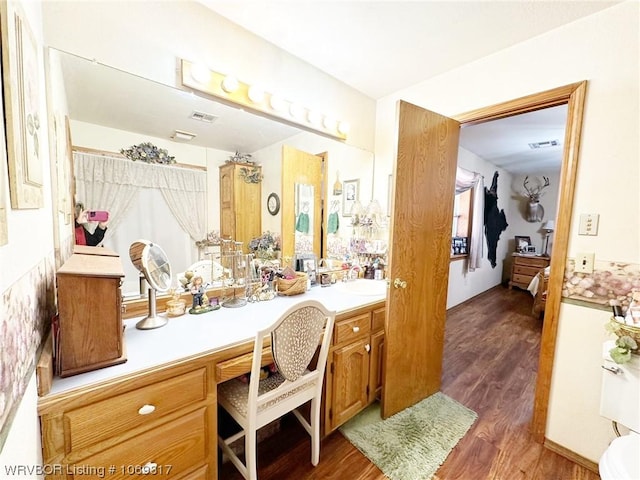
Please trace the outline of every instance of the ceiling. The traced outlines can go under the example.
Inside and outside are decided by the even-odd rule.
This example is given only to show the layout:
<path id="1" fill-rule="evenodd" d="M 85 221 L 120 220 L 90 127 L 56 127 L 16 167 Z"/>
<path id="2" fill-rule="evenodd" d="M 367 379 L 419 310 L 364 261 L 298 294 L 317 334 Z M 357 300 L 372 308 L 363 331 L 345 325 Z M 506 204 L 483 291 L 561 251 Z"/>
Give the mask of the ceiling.
<path id="1" fill-rule="evenodd" d="M 463 2 L 453 1 L 374 2 L 368 1 L 231 1 L 199 0 L 202 4 L 268 41 L 328 73 L 372 98 L 376 99 L 420 82 L 426 79 L 615 4 L 610 1 L 581 2 L 514 1 L 510 2 L 482 1 Z M 197 95 L 163 85 L 64 53 L 62 62 L 71 118 L 87 122 L 168 139 L 176 129 L 197 134 L 190 144 L 230 151 L 253 152 L 299 133 L 298 128 L 269 120 Z M 531 150 L 528 143 L 563 139 L 566 110 L 561 107 L 463 128 L 460 145 L 511 173 L 533 173 L 559 170 L 562 146 Z M 196 122 L 190 118 L 195 110 L 212 114 L 218 118 L 212 123 Z M 498 31 L 500 35 L 486 35 Z"/>
<path id="2" fill-rule="evenodd" d="M 567 105 L 559 106 L 470 126 L 461 128 L 459 145 L 472 152 L 500 168 L 515 175 L 550 173 L 559 172 L 561 167 L 567 111 Z M 539 148 L 532 148 L 529 144 L 542 144 Z"/>
<path id="3" fill-rule="evenodd" d="M 561 1 L 520 0 L 504 1 L 362 1 L 291 0 L 287 1 L 243 0 L 197 0 L 202 4 L 258 36 L 329 74 L 373 99 L 377 99 L 503 49 L 614 5 L 620 1 Z"/>

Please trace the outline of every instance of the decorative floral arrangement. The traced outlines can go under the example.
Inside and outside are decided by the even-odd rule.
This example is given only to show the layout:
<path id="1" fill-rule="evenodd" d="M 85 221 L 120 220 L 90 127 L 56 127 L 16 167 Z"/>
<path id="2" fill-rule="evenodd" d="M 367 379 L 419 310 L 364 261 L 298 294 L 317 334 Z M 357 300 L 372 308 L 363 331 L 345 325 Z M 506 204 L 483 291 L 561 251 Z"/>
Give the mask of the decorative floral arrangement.
<path id="1" fill-rule="evenodd" d="M 276 258 L 276 252 L 280 250 L 280 237 L 277 235 L 267 231 L 260 236 L 252 239 L 249 243 L 249 250 L 255 254 L 257 258 L 268 260 Z"/>
<path id="2" fill-rule="evenodd" d="M 246 183 L 260 183 L 263 178 L 263 176 L 259 168 L 255 167 L 241 167 L 239 172 L 241 177 L 243 178 Z"/>
<path id="3" fill-rule="evenodd" d="M 167 149 L 161 149 L 149 142 L 145 142 L 138 145 L 134 145 L 127 149 L 121 149 L 120 152 L 132 161 L 137 161 L 139 160 L 147 163 L 170 164 L 176 164 L 175 157 L 169 155 Z"/>
<path id="4" fill-rule="evenodd" d="M 252 155 L 247 153 L 241 153 L 238 151 L 236 151 L 235 154 L 230 157 L 227 161 L 227 163 L 254 163 L 251 159 Z"/>
<path id="5" fill-rule="evenodd" d="M 202 247 L 212 245 L 218 245 L 222 244 L 219 232 L 220 231 L 214 230 L 206 234 L 206 238 L 198 241 L 196 241 L 196 247 Z"/>

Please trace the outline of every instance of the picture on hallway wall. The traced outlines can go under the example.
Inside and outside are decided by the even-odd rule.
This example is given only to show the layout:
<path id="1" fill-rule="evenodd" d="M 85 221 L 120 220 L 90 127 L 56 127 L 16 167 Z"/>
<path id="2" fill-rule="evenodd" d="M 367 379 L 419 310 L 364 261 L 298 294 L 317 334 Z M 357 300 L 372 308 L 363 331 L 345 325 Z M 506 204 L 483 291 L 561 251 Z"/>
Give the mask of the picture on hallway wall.
<path id="1" fill-rule="evenodd" d="M 352 209 L 354 204 L 359 198 L 359 179 L 355 179 L 353 180 L 347 180 L 343 182 L 343 216 L 352 216 Z"/>
<path id="2" fill-rule="evenodd" d="M 40 109 L 41 101 L 39 48 L 35 37 L 27 22 L 26 17 L 19 7 L 18 2 L 8 1 L 0 4 L 1 33 L 2 43 L 2 62 L 5 117 L 8 121 L 6 125 L 6 138 L 11 205 L 13 209 L 31 209 L 43 207 L 43 165 L 42 158 L 43 150 L 41 143 L 46 134 Z"/>

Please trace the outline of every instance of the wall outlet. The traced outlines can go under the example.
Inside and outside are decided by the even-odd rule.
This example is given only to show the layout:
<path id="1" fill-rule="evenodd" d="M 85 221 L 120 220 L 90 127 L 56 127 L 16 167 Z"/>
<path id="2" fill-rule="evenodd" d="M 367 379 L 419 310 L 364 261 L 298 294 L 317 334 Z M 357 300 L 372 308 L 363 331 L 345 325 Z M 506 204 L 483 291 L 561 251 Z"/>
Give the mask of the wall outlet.
<path id="1" fill-rule="evenodd" d="M 578 253 L 575 259 L 575 267 L 573 271 L 583 273 L 592 273 L 594 269 L 594 257 L 595 257 L 594 253 Z"/>
<path id="2" fill-rule="evenodd" d="M 579 230 L 578 234 L 583 235 L 596 236 L 598 231 L 599 218 L 599 214 L 581 214 L 580 217 Z"/>

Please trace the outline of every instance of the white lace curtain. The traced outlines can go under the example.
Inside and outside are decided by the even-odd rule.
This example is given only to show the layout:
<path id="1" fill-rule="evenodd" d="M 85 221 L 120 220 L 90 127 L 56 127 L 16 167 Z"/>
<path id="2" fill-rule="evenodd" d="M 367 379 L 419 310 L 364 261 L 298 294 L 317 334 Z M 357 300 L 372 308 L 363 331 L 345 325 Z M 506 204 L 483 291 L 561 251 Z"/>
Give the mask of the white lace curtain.
<path id="1" fill-rule="evenodd" d="M 97 210 L 106 210 L 110 212 L 109 228 L 104 239 L 109 238 L 117 228 L 118 224 L 132 204 L 140 188 L 150 188 L 160 190 L 172 213 L 183 230 L 196 242 L 206 237 L 206 172 L 199 170 L 137 162 L 122 158 L 78 152 L 74 152 L 74 162 L 77 196 L 89 208 Z"/>
<path id="2" fill-rule="evenodd" d="M 469 250 L 469 256 L 467 264 L 468 271 L 472 271 L 480 267 L 483 251 L 483 223 L 480 219 L 484 219 L 484 187 L 483 178 L 481 174 L 457 167 L 455 193 L 459 194 L 473 188 L 473 216 Z"/>

